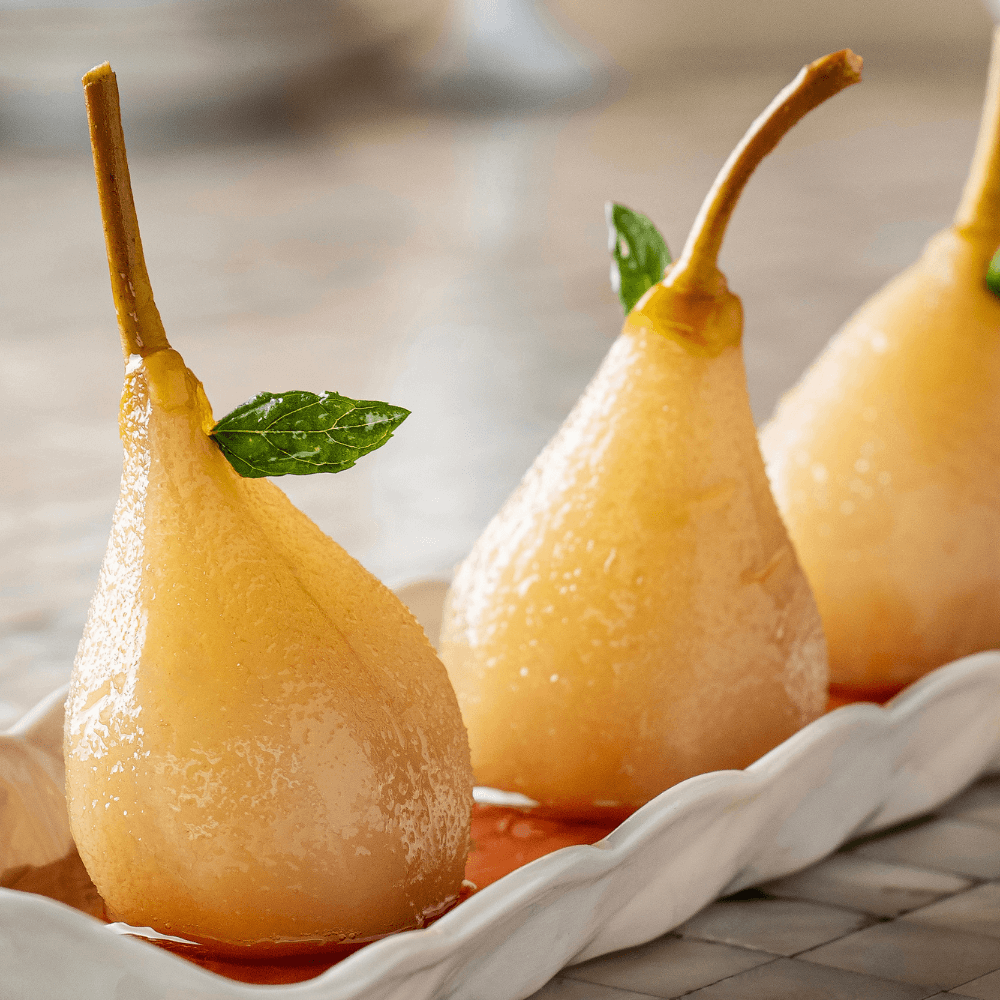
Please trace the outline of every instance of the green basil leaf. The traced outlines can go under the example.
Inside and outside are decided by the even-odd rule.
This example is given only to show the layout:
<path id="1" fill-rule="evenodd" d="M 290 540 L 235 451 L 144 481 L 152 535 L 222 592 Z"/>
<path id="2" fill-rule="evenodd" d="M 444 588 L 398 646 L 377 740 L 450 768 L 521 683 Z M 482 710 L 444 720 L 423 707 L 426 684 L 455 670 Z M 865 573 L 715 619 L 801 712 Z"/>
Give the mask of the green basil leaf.
<path id="1" fill-rule="evenodd" d="M 986 273 L 986 284 L 988 289 L 996 295 L 1000 296 L 1000 249 L 998 249 L 991 260 Z"/>
<path id="2" fill-rule="evenodd" d="M 411 411 L 384 402 L 352 399 L 331 391 L 318 395 L 304 390 L 279 393 L 262 392 L 218 421 L 211 435 L 235 469 L 243 478 L 340 472 L 354 465 L 357 459 L 383 445 Z"/>
<path id="3" fill-rule="evenodd" d="M 662 280 L 672 259 L 666 243 L 654 225 L 645 215 L 635 212 L 620 204 L 608 202 L 606 206 L 606 215 L 609 228 L 609 249 L 612 255 L 611 276 L 612 288 L 619 296 L 627 315 L 648 289 Z"/>

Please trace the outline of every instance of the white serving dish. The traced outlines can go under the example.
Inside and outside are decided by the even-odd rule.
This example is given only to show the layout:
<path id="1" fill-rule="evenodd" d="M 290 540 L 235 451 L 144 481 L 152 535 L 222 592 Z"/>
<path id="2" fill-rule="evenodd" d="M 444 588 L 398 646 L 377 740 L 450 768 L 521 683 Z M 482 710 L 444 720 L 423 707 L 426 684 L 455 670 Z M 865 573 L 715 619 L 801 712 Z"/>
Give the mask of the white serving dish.
<path id="1" fill-rule="evenodd" d="M 400 934 L 370 945 L 313 980 L 293 985 L 253 986 L 224 979 L 144 942 L 118 934 L 95 919 L 47 898 L 0 888 L 0 1000 L 103 1000 L 115 996 L 152 1000 L 228 1000 L 269 997 L 308 1000 L 515 1000 L 529 996 L 564 966 L 650 940 L 680 924 L 718 896 L 802 869 L 856 835 L 883 828 L 933 809 L 982 774 L 1000 768 L 1000 652 L 986 652 L 947 665 L 918 682 L 886 706 L 853 704 L 820 718 L 744 771 L 712 772 L 688 780 L 653 799 L 597 845 L 565 848 L 530 864 L 476 894 L 428 929 Z M 0 874 L 23 864 L 42 865 L 64 856 L 72 846 L 62 794 L 62 690 L 50 696 L 0 738 Z M 423 593 L 427 631 L 435 633 L 433 584 L 401 596 L 417 605 Z"/>

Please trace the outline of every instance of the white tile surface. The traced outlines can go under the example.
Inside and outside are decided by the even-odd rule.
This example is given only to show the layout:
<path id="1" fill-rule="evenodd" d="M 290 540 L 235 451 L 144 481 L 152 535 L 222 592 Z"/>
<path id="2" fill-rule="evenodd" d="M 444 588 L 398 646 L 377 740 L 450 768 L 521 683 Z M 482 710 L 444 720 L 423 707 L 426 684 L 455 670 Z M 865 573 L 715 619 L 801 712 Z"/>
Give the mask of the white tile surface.
<path id="1" fill-rule="evenodd" d="M 929 905 L 906 915 L 901 919 L 928 925 L 945 927 L 958 932 L 977 934 L 1000 939 L 1000 884 L 994 882 L 985 884 Z"/>
<path id="2" fill-rule="evenodd" d="M 875 925 L 802 955 L 801 959 L 876 977 L 908 983 L 936 990 L 947 990 L 1000 968 L 1000 948 L 994 939 L 959 933 L 942 928 L 897 921 Z"/>
<path id="3" fill-rule="evenodd" d="M 636 993 L 585 981 L 567 979 L 557 976 L 527 1000 L 648 1000 L 648 995 Z"/>
<path id="4" fill-rule="evenodd" d="M 927 990 L 923 987 L 880 979 L 838 969 L 802 962 L 783 959 L 731 977 L 688 995 L 699 1000 L 921 1000 L 927 996 Z"/>
<path id="5" fill-rule="evenodd" d="M 928 822 L 863 844 L 854 850 L 859 856 L 980 879 L 1000 878 L 1000 830 L 976 824 L 946 818 Z"/>
<path id="6" fill-rule="evenodd" d="M 680 936 L 721 942 L 765 951 L 773 954 L 790 956 L 851 933 L 871 922 L 867 916 L 846 910 L 801 901 L 776 899 L 748 899 L 716 902 L 675 930 Z"/>
<path id="7" fill-rule="evenodd" d="M 660 998 L 672 998 L 754 967 L 774 960 L 774 956 L 721 944 L 669 936 L 640 947 L 619 952 L 564 970 L 563 977 L 634 991 Z"/>
<path id="8" fill-rule="evenodd" d="M 955 988 L 950 993 L 960 996 L 972 997 L 978 1000 L 1000 1000 L 1000 971 L 996 971 Z"/>
<path id="9" fill-rule="evenodd" d="M 969 879 L 950 874 L 889 863 L 851 853 L 840 853 L 803 872 L 761 885 L 762 890 L 776 896 L 811 900 L 844 907 L 883 917 L 893 917 L 969 887 L 972 883 Z"/>

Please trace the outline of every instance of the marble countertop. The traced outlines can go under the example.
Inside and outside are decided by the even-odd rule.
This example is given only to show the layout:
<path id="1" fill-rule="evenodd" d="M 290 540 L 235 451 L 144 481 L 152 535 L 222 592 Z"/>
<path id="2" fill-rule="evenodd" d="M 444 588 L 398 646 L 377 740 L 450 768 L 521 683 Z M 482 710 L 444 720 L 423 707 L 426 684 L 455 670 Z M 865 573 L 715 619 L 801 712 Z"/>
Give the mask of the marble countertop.
<path id="1" fill-rule="evenodd" d="M 338 76 L 328 93 L 216 132 L 209 144 L 202 119 L 188 144 L 172 125 L 144 117 L 132 131 L 131 170 L 149 269 L 168 335 L 200 378 L 220 415 L 262 389 L 300 388 L 391 400 L 414 411 L 390 445 L 343 475 L 284 479 L 281 486 L 331 535 L 391 585 L 450 572 L 565 415 L 621 327 L 621 310 L 609 287 L 603 202 L 617 199 L 652 216 L 676 253 L 720 164 L 755 115 L 813 52 L 781 51 L 723 66 L 693 58 L 638 74 L 605 67 L 575 96 L 554 101 L 486 101 L 470 107 L 377 66 Z M 122 370 L 89 153 L 82 139 L 56 151 L 9 140 L 0 160 L 0 561 L 0 728 L 68 677 L 106 541 L 120 474 L 117 410 Z M 869 53 L 864 81 L 803 120 L 753 178 L 732 221 L 720 264 L 746 307 L 745 347 L 753 408 L 760 421 L 856 305 L 917 255 L 927 237 L 950 221 L 974 143 L 988 52 L 986 13 L 982 39 L 958 58 Z M 130 82 L 119 79 L 128 130 Z"/>

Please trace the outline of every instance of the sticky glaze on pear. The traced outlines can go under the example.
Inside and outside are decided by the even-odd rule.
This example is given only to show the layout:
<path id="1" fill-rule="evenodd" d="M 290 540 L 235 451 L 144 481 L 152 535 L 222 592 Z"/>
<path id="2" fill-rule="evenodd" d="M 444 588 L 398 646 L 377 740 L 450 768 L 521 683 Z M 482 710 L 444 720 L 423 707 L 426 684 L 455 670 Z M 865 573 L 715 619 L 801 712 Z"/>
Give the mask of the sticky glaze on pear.
<path id="1" fill-rule="evenodd" d="M 167 342 L 149 288 L 128 180 L 114 78 L 106 64 L 87 75 L 85 83 L 111 273 L 127 366 L 121 409 L 124 473 L 109 546 L 74 669 L 66 720 L 67 793 L 73 832 L 81 856 L 114 918 L 221 946 L 278 950 L 373 935 L 417 925 L 459 893 L 468 843 L 471 782 L 466 735 L 444 670 L 415 620 L 395 597 L 301 513 L 268 480 L 240 478 L 207 434 L 214 422 L 202 386 Z"/>
<path id="2" fill-rule="evenodd" d="M 985 274 L 1000 238 L 1000 38 L 995 36 L 989 86 L 974 162 L 953 225 L 930 240 L 921 258 L 858 310 L 779 407 L 760 437 L 777 502 L 817 599 L 829 643 L 831 683 L 848 697 L 886 697 L 930 670 L 968 653 L 1000 646 L 1000 299 L 986 289 Z"/>
<path id="3" fill-rule="evenodd" d="M 446 604 L 442 650 L 469 732 L 477 781 L 527 795 L 554 811 L 579 814 L 634 809 L 677 781 L 707 770 L 745 766 L 822 712 L 826 696 L 826 654 L 818 613 L 769 491 L 749 405 L 741 347 L 742 309 L 715 263 L 728 218 L 752 170 L 792 124 L 814 106 L 859 78 L 860 59 L 845 51 L 808 66 L 754 124 L 722 170 L 696 221 L 681 258 L 637 305 L 588 389 L 459 569 Z"/>

